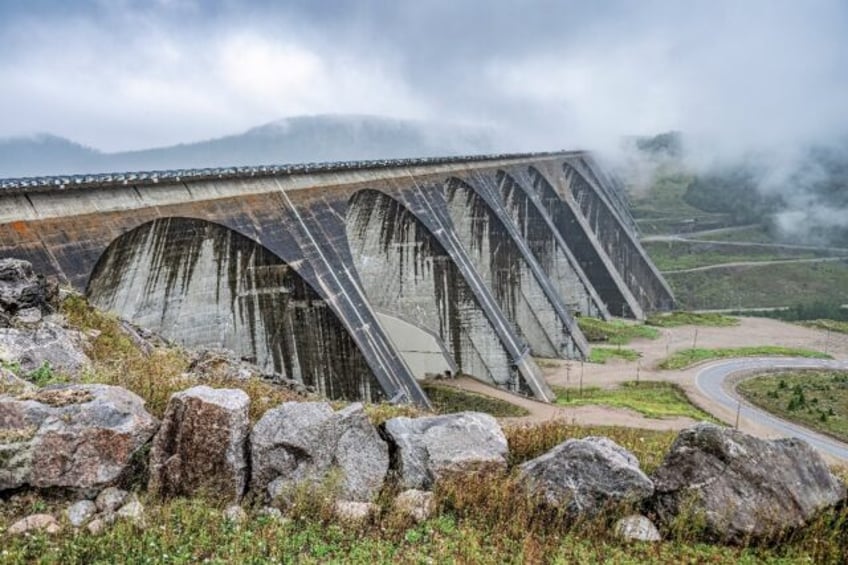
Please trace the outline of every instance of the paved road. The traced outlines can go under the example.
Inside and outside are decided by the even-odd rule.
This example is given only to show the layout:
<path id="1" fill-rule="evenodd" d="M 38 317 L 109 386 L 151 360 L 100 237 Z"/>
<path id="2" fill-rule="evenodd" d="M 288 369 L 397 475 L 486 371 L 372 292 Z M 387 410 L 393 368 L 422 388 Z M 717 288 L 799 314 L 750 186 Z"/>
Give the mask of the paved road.
<path id="1" fill-rule="evenodd" d="M 848 361 L 830 361 L 794 358 L 753 358 L 724 361 L 710 364 L 696 374 L 696 385 L 700 392 L 720 404 L 735 412 L 741 401 L 741 416 L 757 424 L 771 429 L 782 435 L 803 439 L 818 449 L 848 463 L 848 445 L 799 425 L 788 422 L 750 404 L 737 395 L 732 384 L 727 382 L 729 377 L 751 371 L 779 369 L 818 368 L 848 370 Z"/>

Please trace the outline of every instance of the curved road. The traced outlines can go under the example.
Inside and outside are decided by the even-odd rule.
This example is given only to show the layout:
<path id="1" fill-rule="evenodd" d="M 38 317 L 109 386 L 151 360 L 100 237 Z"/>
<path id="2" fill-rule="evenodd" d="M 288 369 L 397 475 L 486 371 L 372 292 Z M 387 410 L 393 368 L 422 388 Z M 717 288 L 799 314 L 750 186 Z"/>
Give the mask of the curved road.
<path id="1" fill-rule="evenodd" d="M 800 369 L 804 368 L 848 370 L 848 361 L 829 361 L 813 359 L 791 358 L 748 358 L 712 363 L 699 371 L 695 378 L 695 383 L 700 392 L 714 401 L 735 412 L 741 403 L 740 415 L 755 423 L 776 431 L 783 435 L 803 439 L 821 451 L 844 461 L 848 461 L 848 445 L 830 437 L 813 431 L 800 425 L 791 423 L 752 405 L 737 395 L 732 385 L 726 382 L 731 376 L 752 371 L 765 371 L 778 369 Z"/>

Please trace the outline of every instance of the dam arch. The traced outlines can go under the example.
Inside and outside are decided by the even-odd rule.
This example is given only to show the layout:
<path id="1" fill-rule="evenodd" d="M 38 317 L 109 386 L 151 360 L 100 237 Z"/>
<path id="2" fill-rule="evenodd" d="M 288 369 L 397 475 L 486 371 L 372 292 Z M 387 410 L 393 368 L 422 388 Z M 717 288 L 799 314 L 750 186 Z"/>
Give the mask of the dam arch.
<path id="1" fill-rule="evenodd" d="M 228 227 L 211 221 L 186 217 L 163 217 L 144 223 L 115 238 L 101 255 L 88 280 L 85 293 L 93 304 L 189 347 L 224 347 L 268 370 L 310 386 L 329 398 L 380 400 L 385 394 L 352 338 L 328 303 L 291 266 L 256 241 Z"/>
<path id="2" fill-rule="evenodd" d="M 534 191 L 543 211 L 551 218 L 553 224 L 569 247 L 581 268 L 605 304 L 610 314 L 614 316 L 644 318 L 644 313 L 639 304 L 600 245 L 596 236 L 590 230 L 583 216 L 565 196 L 561 197 L 543 174 L 531 165 L 527 170 Z"/>
<path id="3" fill-rule="evenodd" d="M 506 171 L 498 170 L 495 179 L 498 193 L 514 224 L 544 272 L 570 310 L 578 314 L 606 319 L 610 316 L 605 303 L 601 299 L 577 261 L 572 251 L 563 239 L 561 234 L 545 212 L 533 202 L 532 196 L 519 181 Z"/>
<path id="4" fill-rule="evenodd" d="M 520 238 L 509 219 L 499 214 L 481 193 L 491 197 L 482 178 L 467 181 L 452 176 L 444 184 L 446 203 L 456 233 L 474 264 L 497 301 L 498 305 L 515 328 L 519 336 L 529 344 L 535 356 L 568 358 L 579 357 L 585 348 L 582 338 L 576 345 L 572 333 L 574 324 L 561 301 L 548 294 L 534 271 L 533 259 L 526 247 L 520 247 L 516 240 Z"/>
<path id="5" fill-rule="evenodd" d="M 424 223 L 400 201 L 386 193 L 373 189 L 362 189 L 353 194 L 348 201 L 346 224 L 348 242 L 357 273 L 370 302 L 376 310 L 390 315 L 395 313 L 420 325 L 439 337 L 460 371 L 488 383 L 515 391 L 525 390 L 506 349 L 461 271 L 448 252 Z"/>

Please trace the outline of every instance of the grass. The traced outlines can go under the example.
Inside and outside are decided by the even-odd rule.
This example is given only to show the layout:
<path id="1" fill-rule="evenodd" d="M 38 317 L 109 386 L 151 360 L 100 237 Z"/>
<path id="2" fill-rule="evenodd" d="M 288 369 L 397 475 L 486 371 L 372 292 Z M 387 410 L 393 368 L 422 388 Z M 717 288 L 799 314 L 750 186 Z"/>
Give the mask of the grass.
<path id="1" fill-rule="evenodd" d="M 829 302 L 848 303 L 848 261 L 840 262 L 761 265 L 755 266 L 745 266 L 684 273 L 665 274 L 665 278 L 670 284 L 680 307 L 691 310 L 704 309 L 730 309 L 789 306 L 796 303 L 802 295 L 807 302 Z"/>
<path id="2" fill-rule="evenodd" d="M 698 239 L 722 242 L 732 241 L 733 242 L 760 243 L 778 243 L 777 239 L 763 226 L 758 225 L 756 226 L 751 226 L 736 230 L 700 235 Z"/>
<path id="3" fill-rule="evenodd" d="M 767 374 L 742 381 L 737 388 L 741 395 L 754 404 L 774 414 L 825 433 L 843 441 L 848 441 L 848 371 L 827 371 L 805 370 Z"/>
<path id="4" fill-rule="evenodd" d="M 319 491 L 319 496 L 298 498 L 281 521 L 260 514 L 248 506 L 250 518 L 239 527 L 224 520 L 221 505 L 199 498 L 161 501 L 141 496 L 146 508 L 146 527 L 120 521 L 97 537 L 67 528 L 60 534 L 4 537 L 0 560 L 9 563 L 51 562 L 72 563 L 111 563 L 117 558 L 130 563 L 266 563 L 479 563 L 485 564 L 558 562 L 563 563 L 720 563 L 742 564 L 768 562 L 841 563 L 848 554 L 848 508 L 816 518 L 808 528 L 776 545 L 764 544 L 734 547 L 699 543 L 696 526 L 672 530 L 662 542 L 654 544 L 629 543 L 616 540 L 610 527 L 618 516 L 634 510 L 628 507 L 613 508 L 597 519 L 576 521 L 538 507 L 523 494 L 513 472 L 439 482 L 435 490 L 436 511 L 430 519 L 416 525 L 390 511 L 391 491 L 378 498 L 379 512 L 371 519 L 360 524 L 339 522 L 332 517 L 330 500 Z M 607 436 L 635 454 L 648 474 L 659 465 L 677 433 L 606 427 L 578 427 L 558 420 L 536 425 L 520 425 L 505 427 L 514 466 L 541 454 L 566 439 L 597 435 Z M 35 511 L 58 512 L 65 503 L 20 492 L 0 505 L 0 536 L 16 517 Z"/>
<path id="5" fill-rule="evenodd" d="M 825 319 L 818 319 L 809 321 L 799 322 L 803 326 L 839 333 L 848 334 L 848 322 Z"/>
<path id="6" fill-rule="evenodd" d="M 683 198 L 689 186 L 694 180 L 695 176 L 677 166 L 667 165 L 659 168 L 651 184 L 645 192 L 632 195 L 633 206 L 632 211 L 642 233 L 647 235 L 691 231 L 724 227 L 732 223 L 728 214 L 706 212 L 690 205 Z"/>
<path id="7" fill-rule="evenodd" d="M 62 305 L 62 311 L 71 325 L 83 331 L 97 330 L 98 334 L 92 342 L 88 352 L 93 364 L 93 372 L 84 379 L 89 382 L 120 386 L 133 392 L 145 400 L 145 408 L 158 419 L 163 416 L 171 395 L 200 384 L 218 388 L 237 388 L 243 390 L 250 398 L 250 417 L 252 422 L 257 421 L 267 410 L 287 401 L 301 401 L 318 398 L 302 396 L 290 390 L 256 378 L 244 380 L 234 380 L 221 377 L 206 377 L 202 379 L 194 375 L 188 374 L 189 360 L 184 350 L 177 347 L 158 347 L 147 353 L 141 350 L 133 340 L 121 329 L 119 321 L 115 317 L 101 312 L 90 306 L 84 298 L 75 295 L 67 298 Z M 365 411 L 373 422 L 379 423 L 389 418 L 401 415 L 417 415 L 421 413 L 419 409 L 406 405 L 368 404 Z M 345 403 L 336 403 L 337 408 Z"/>
<path id="8" fill-rule="evenodd" d="M 704 361 L 719 359 L 745 357 L 771 356 L 831 359 L 832 357 L 824 353 L 808 349 L 777 346 L 755 346 L 751 347 L 727 348 L 710 349 L 706 348 L 690 348 L 678 351 L 658 363 L 658 369 L 682 369 Z"/>
<path id="9" fill-rule="evenodd" d="M 519 417 L 529 415 L 528 411 L 523 408 L 502 400 L 488 397 L 480 394 L 461 390 L 449 386 L 425 383 L 422 387 L 430 399 L 436 412 L 441 414 L 468 411 L 484 412 L 496 417 Z"/>
<path id="10" fill-rule="evenodd" d="M 726 327 L 736 326 L 740 321 L 736 318 L 716 313 L 703 313 L 684 311 L 674 311 L 669 313 L 657 313 L 648 317 L 646 324 L 651 326 L 664 327 L 695 326 Z"/>
<path id="11" fill-rule="evenodd" d="M 581 391 L 571 388 L 554 387 L 557 397 L 556 404 L 567 406 L 600 405 L 633 410 L 647 417 L 657 418 L 687 417 L 696 420 L 716 421 L 710 415 L 691 403 L 682 388 L 678 384 L 656 381 L 628 381 L 615 388 L 606 389 L 600 388 L 585 388 Z"/>
<path id="12" fill-rule="evenodd" d="M 440 482 L 435 489 L 436 513 L 422 524 L 415 524 L 391 511 L 392 485 L 378 498 L 379 512 L 361 524 L 339 522 L 331 515 L 332 500 L 319 491 L 316 496 L 298 497 L 285 511 L 284 522 L 260 514 L 248 504 L 250 519 L 238 527 L 224 519 L 221 504 L 202 498 L 161 501 L 139 493 L 146 508 L 146 526 L 119 521 L 97 537 L 68 527 L 55 537 L 39 534 L 6 538 L 5 530 L 20 517 L 36 512 L 51 512 L 58 516 L 70 501 L 58 493 L 17 492 L 5 496 L 0 507 L 0 562 L 110 563 L 116 561 L 154 563 L 233 562 L 368 563 L 460 562 L 464 563 L 561 562 L 671 563 L 688 562 L 732 563 L 789 562 L 841 563 L 848 555 L 848 509 L 816 519 L 807 529 L 778 545 L 730 547 L 700 543 L 696 527 L 671 530 L 663 543 L 637 544 L 618 541 L 610 527 L 618 517 L 636 510 L 631 507 L 612 508 L 598 519 L 577 521 L 541 509 L 523 494 L 515 475 L 515 466 L 541 454 L 566 439 L 597 435 L 608 437 L 634 453 L 647 473 L 658 467 L 677 433 L 612 427 L 579 427 L 558 420 L 536 424 L 505 426 L 510 450 L 510 472 Z M 129 387 L 147 400 L 150 411 L 161 414 L 171 392 L 197 383 L 183 375 L 188 363 L 181 349 L 159 348 L 146 355 L 121 331 L 115 319 L 93 311 L 80 299 L 70 299 L 62 309 L 73 325 L 100 331 L 90 352 L 94 365 L 93 379 Z M 284 399 L 277 388 L 262 382 L 242 384 L 259 410 Z M 366 407 L 372 419 L 380 421 L 398 414 L 418 415 L 416 408 L 375 405 Z M 464 408 L 471 400 L 465 397 L 451 401 Z M 630 395 L 641 392 L 642 383 Z"/>
<path id="13" fill-rule="evenodd" d="M 711 215 L 696 208 L 687 203 L 683 198 L 689 186 L 694 181 L 694 176 L 686 172 L 672 167 L 665 167 L 658 170 L 653 182 L 643 194 L 636 194 L 632 196 L 633 214 L 637 219 L 674 219 L 681 220 Z"/>
<path id="14" fill-rule="evenodd" d="M 659 332 L 654 328 L 642 324 L 625 322 L 620 320 L 605 321 L 597 318 L 587 317 L 578 317 L 577 321 L 580 328 L 589 342 L 606 342 L 615 345 L 623 345 L 628 343 L 633 339 L 638 338 L 655 339 L 659 337 Z"/>
<path id="15" fill-rule="evenodd" d="M 826 251 L 804 250 L 747 245 L 743 246 L 722 244 L 721 242 L 709 243 L 678 241 L 657 241 L 653 242 L 643 242 L 643 246 L 659 270 L 664 271 L 682 270 L 706 266 L 737 262 L 755 262 L 794 259 L 809 259 L 832 255 Z"/>
<path id="16" fill-rule="evenodd" d="M 589 355 L 588 362 L 592 363 L 605 364 L 608 360 L 618 358 L 628 361 L 635 361 L 642 355 L 633 349 L 619 347 L 615 348 L 601 347 L 592 347 Z"/>

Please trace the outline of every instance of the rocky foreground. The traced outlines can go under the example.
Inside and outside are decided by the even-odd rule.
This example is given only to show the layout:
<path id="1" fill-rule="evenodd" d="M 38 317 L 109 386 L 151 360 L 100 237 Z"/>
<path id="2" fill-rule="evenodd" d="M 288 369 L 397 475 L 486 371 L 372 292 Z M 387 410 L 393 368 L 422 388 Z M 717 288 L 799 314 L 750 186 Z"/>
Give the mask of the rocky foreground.
<path id="1" fill-rule="evenodd" d="M 39 387 L 39 370 L 46 366 L 81 376 L 92 365 L 85 352 L 87 335 L 67 326 L 56 313 L 56 292 L 21 262 L 0 261 L 0 499 L 23 492 L 65 493 L 68 503 L 63 513 L 27 515 L 6 530 L 8 536 L 37 530 L 53 534 L 65 528 L 83 528 L 95 535 L 119 520 L 130 520 L 145 528 L 145 512 L 138 494 L 146 491 L 147 498 L 208 497 L 228 503 L 227 516 L 235 522 L 247 519 L 243 506 L 258 506 L 265 515 L 282 516 L 295 498 L 316 490 L 331 494 L 339 521 L 359 521 L 382 511 L 377 499 L 392 494 L 394 510 L 420 522 L 436 510 L 433 493 L 444 481 L 477 479 L 495 484 L 499 477 L 512 477 L 525 496 L 543 512 L 553 512 L 572 520 L 604 516 L 616 518 L 614 529 L 623 538 L 657 541 L 683 521 L 697 522 L 704 539 L 732 543 L 775 538 L 803 527 L 824 511 L 846 503 L 846 488 L 811 447 L 798 440 L 763 441 L 732 429 L 702 423 L 681 432 L 660 466 L 651 475 L 643 472 L 635 455 L 602 436 L 568 440 L 534 459 L 512 467 L 507 439 L 498 421 L 486 414 L 469 412 L 412 418 L 396 417 L 374 426 L 360 403 L 337 408 L 322 401 L 284 402 L 267 410 L 251 425 L 251 398 L 238 388 L 193 386 L 172 395 L 160 420 L 146 410 L 144 399 L 122 387 L 77 382 Z M 236 380 L 246 367 L 233 360 L 223 371 Z"/>

